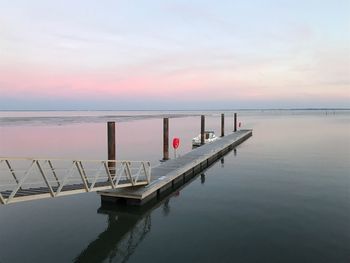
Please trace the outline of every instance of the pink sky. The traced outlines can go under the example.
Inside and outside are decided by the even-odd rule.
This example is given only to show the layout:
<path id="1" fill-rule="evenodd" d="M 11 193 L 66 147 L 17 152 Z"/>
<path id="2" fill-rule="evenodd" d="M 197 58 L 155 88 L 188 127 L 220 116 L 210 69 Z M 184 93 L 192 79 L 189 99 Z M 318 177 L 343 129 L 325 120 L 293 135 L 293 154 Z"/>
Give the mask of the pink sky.
<path id="1" fill-rule="evenodd" d="M 249 107 L 259 107 L 269 102 L 272 108 L 288 100 L 288 107 L 304 102 L 303 106 L 321 106 L 348 107 L 350 99 L 350 36 L 343 33 L 350 28 L 350 18 L 340 6 L 336 7 L 330 2 L 315 7 L 307 4 L 291 4 L 288 9 L 275 3 L 266 14 L 259 12 L 259 3 L 251 12 L 257 15 L 250 22 L 243 14 L 248 11 L 244 5 L 235 7 L 235 17 L 229 16 L 231 7 L 228 3 L 218 6 L 209 1 L 198 9 L 195 4 L 183 5 L 158 5 L 153 14 L 138 14 L 139 7 L 129 4 L 114 5 L 117 14 L 100 6 L 92 7 L 102 9 L 102 14 L 95 17 L 83 16 L 73 7 L 70 11 L 66 7 L 47 4 L 48 14 L 42 17 L 36 16 L 43 6 L 7 4 L 1 10 L 0 44 L 3 50 L 0 54 L 0 96 L 3 109 L 16 109 L 18 101 L 24 101 L 28 105 L 56 99 L 61 108 L 71 109 L 75 100 L 88 107 L 93 100 L 113 108 L 104 102 L 111 100 L 128 102 L 130 106 L 142 108 L 142 100 L 151 100 L 156 103 L 152 107 L 157 108 L 157 101 L 178 101 L 202 107 L 212 101 L 213 108 L 220 107 L 221 101 L 232 102 L 232 107 L 240 107 L 240 101 L 252 102 Z M 120 26 L 118 19 L 123 19 L 131 23 Z M 337 16 L 337 21 L 332 18 L 332 14 Z M 344 1 L 344 8 L 349 7 Z M 279 23 L 274 22 L 278 17 Z M 323 16 L 326 11 L 328 16 Z"/>

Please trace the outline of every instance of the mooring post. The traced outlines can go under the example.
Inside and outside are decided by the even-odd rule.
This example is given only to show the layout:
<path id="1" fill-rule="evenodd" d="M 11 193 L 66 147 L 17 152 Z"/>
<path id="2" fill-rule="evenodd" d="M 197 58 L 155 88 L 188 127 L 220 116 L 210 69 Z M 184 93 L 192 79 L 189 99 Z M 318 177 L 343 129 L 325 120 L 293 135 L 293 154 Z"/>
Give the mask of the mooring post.
<path id="1" fill-rule="evenodd" d="M 237 113 L 234 113 L 234 132 L 238 131 L 237 130 Z"/>
<path id="2" fill-rule="evenodd" d="M 169 119 L 167 118 L 163 118 L 163 159 L 164 161 L 169 160 Z"/>
<path id="3" fill-rule="evenodd" d="M 221 116 L 221 137 L 224 137 L 224 133 L 225 135 L 224 130 L 224 113 L 222 113 Z"/>
<path id="4" fill-rule="evenodd" d="M 116 160 L 116 152 L 115 133 L 115 122 L 108 122 L 107 125 L 107 132 L 108 150 L 108 160 Z M 114 162 L 108 162 L 108 165 L 111 175 L 115 175 L 115 171 L 116 163 Z"/>
<path id="5" fill-rule="evenodd" d="M 204 145 L 205 143 L 205 115 L 201 115 L 201 145 Z"/>

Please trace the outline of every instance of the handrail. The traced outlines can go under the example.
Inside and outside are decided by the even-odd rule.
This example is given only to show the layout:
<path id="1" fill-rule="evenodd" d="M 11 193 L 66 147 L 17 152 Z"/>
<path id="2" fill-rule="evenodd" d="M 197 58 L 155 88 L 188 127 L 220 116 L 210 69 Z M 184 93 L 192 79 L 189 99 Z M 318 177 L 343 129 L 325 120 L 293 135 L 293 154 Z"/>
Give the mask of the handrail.
<path id="1" fill-rule="evenodd" d="M 45 160 L 58 161 L 72 161 L 77 160 L 87 162 L 92 162 L 105 161 L 114 163 L 123 162 L 147 162 L 149 161 L 139 160 L 117 160 L 99 159 L 79 159 L 71 158 L 73 159 L 61 158 L 47 158 L 39 157 L 41 158 L 27 157 L 10 157 L 12 156 L 6 157 L 6 156 L 4 157 L 0 157 L 0 161 L 9 160 L 37 160 L 41 161 Z"/>
<path id="2" fill-rule="evenodd" d="M 149 161 L 113 160 L 83 160 L 32 158 L 8 157 L 0 157 L 0 168 L 5 168 L 0 170 L 0 204 L 7 204 L 12 202 L 53 197 L 80 192 L 88 192 L 149 184 L 151 179 L 151 165 Z M 58 165 L 61 161 L 65 162 Z"/>

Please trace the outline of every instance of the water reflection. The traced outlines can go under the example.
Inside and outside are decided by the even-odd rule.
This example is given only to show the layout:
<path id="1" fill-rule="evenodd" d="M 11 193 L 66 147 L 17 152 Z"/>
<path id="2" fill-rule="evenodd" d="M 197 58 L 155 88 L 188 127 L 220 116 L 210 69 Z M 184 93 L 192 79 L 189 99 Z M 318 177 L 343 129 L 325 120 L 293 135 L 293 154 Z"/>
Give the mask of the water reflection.
<path id="1" fill-rule="evenodd" d="M 163 209 L 163 214 L 164 216 L 168 216 L 168 215 L 170 212 L 170 208 L 169 201 L 170 199 L 169 198 L 164 202 Z"/>
<path id="2" fill-rule="evenodd" d="M 224 158 L 222 158 L 220 159 L 221 167 L 222 168 L 224 168 Z"/>
<path id="3" fill-rule="evenodd" d="M 201 184 L 204 184 L 205 182 L 205 175 L 203 172 L 201 175 Z"/>
<path id="4" fill-rule="evenodd" d="M 114 207 L 105 207 L 103 206 L 98 209 L 98 213 L 107 215 L 108 221 L 108 225 L 105 231 L 98 236 L 94 241 L 90 243 L 86 249 L 82 251 L 80 255 L 75 258 L 75 262 L 104 262 L 102 261 L 126 262 L 151 229 L 152 224 L 151 221 L 151 214 L 152 210 L 133 210 L 117 209 Z"/>
<path id="5" fill-rule="evenodd" d="M 138 246 L 144 239 L 151 230 L 152 226 L 152 212 L 162 206 L 162 214 L 167 217 L 171 211 L 171 207 L 170 203 L 172 198 L 177 198 L 181 195 L 179 191 L 195 180 L 200 175 L 197 174 L 183 185 L 174 190 L 170 193 L 159 200 L 154 200 L 142 207 L 132 207 L 124 205 L 119 205 L 104 203 L 101 206 L 97 211 L 97 213 L 107 215 L 107 221 L 108 225 L 105 231 L 103 232 L 82 251 L 73 261 L 77 263 L 96 262 L 127 262 L 132 254 L 135 252 Z M 201 183 L 205 183 L 205 174 L 201 174 Z"/>

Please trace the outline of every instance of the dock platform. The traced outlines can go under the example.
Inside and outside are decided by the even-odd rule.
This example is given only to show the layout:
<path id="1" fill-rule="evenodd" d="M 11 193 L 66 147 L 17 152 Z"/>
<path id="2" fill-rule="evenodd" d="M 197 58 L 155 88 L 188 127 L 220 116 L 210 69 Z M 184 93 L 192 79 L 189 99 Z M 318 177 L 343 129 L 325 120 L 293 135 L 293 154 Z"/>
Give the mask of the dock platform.
<path id="1" fill-rule="evenodd" d="M 102 202 L 118 202 L 121 200 L 126 201 L 127 204 L 132 205 L 142 205 L 155 198 L 159 198 L 164 193 L 170 191 L 178 186 L 183 184 L 191 178 L 215 162 L 234 148 L 252 136 L 252 130 L 238 130 L 238 131 L 220 138 L 212 143 L 206 144 L 194 149 L 188 153 L 178 158 L 169 160 L 159 166 L 152 168 L 151 173 L 152 175 L 150 183 L 146 186 L 118 189 L 103 190 L 97 192 L 101 197 Z"/>

